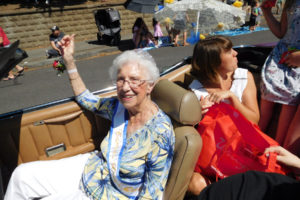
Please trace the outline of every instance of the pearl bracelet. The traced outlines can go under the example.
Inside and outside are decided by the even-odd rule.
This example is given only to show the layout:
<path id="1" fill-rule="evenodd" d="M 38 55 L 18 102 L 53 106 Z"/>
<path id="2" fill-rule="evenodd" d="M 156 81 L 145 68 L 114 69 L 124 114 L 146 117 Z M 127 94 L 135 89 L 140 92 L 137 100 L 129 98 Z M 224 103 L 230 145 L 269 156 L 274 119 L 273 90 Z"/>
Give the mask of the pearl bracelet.
<path id="1" fill-rule="evenodd" d="M 76 68 L 69 70 L 67 70 L 68 74 L 72 74 L 73 73 L 78 72 Z"/>

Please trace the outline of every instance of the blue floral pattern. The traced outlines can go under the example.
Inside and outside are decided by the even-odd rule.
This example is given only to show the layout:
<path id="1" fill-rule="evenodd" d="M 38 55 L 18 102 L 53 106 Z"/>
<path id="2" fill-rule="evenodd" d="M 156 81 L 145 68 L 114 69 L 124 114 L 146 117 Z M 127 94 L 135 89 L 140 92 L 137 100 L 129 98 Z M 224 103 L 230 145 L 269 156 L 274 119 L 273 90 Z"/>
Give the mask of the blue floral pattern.
<path id="1" fill-rule="evenodd" d="M 119 175 L 121 181 L 128 183 L 143 183 L 139 196 L 131 198 L 122 193 L 114 184 L 109 174 L 106 155 L 108 150 L 108 136 L 101 142 L 101 152 L 93 152 L 87 162 L 82 176 L 81 187 L 88 195 L 94 199 L 107 199 L 111 200 L 118 199 L 158 199 L 162 196 L 167 180 L 172 161 L 175 141 L 174 131 L 170 119 L 160 109 L 157 114 L 151 119 L 140 129 L 127 138 L 125 148 L 121 158 Z M 114 109 L 118 100 L 115 98 L 106 98 L 102 99 L 93 95 L 88 90 L 75 98 L 79 104 L 88 109 L 108 119 L 112 119 Z"/>

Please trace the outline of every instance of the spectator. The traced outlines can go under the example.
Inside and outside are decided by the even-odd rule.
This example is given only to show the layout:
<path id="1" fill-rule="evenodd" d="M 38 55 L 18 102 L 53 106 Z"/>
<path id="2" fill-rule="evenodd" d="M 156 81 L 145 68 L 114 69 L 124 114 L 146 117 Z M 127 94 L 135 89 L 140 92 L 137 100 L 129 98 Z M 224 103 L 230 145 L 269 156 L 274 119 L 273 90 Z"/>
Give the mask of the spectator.
<path id="1" fill-rule="evenodd" d="M 135 48 L 142 48 L 147 46 L 152 43 L 153 43 L 154 38 L 144 21 L 141 17 L 138 17 L 135 22 L 132 28 L 133 37 L 133 41 L 135 46 Z"/>
<path id="2" fill-rule="evenodd" d="M 260 26 L 261 21 L 261 17 L 263 14 L 261 9 L 259 5 L 258 7 L 258 16 L 256 18 L 256 27 Z"/>
<path id="3" fill-rule="evenodd" d="M 163 35 L 160 25 L 160 23 L 154 18 L 152 19 L 154 31 L 154 37 L 162 37 Z"/>
<path id="4" fill-rule="evenodd" d="M 178 40 L 179 42 L 179 36 L 182 31 L 183 33 L 183 46 L 186 46 L 187 44 L 186 40 L 187 36 L 187 23 L 189 20 L 189 18 L 186 12 L 184 11 L 180 11 L 176 13 L 174 21 L 174 26 L 172 31 L 171 31 L 173 34 L 174 46 L 179 46 Z"/>
<path id="5" fill-rule="evenodd" d="M 255 0 L 251 6 L 251 12 L 249 25 L 249 29 L 250 31 L 254 31 L 256 27 L 257 18 L 259 15 L 259 4 L 258 0 Z"/>
<path id="6" fill-rule="evenodd" d="M 276 141 L 285 148 L 290 150 L 292 143 L 288 142 L 290 136 L 288 137 L 287 130 L 291 129 L 292 122 L 296 114 L 297 108 L 300 102 L 300 70 L 299 66 L 300 52 L 300 31 L 299 27 L 300 19 L 300 13 L 298 8 L 300 7 L 300 0 L 292 0 L 286 1 L 281 16 L 281 20 L 279 21 L 275 18 L 272 12 L 272 8 L 269 1 L 264 1 L 261 6 L 264 16 L 269 27 L 273 34 L 280 39 L 280 40 L 274 48 L 267 59 L 262 69 L 261 78 L 262 78 L 261 85 L 261 107 L 260 105 L 261 113 L 261 117 L 259 123 L 259 125 L 262 131 L 266 131 L 273 114 L 273 108 L 276 103 L 281 104 L 281 109 L 276 132 Z M 297 152 L 292 152 L 293 153 L 299 153 Z"/>
<path id="7" fill-rule="evenodd" d="M 0 47 L 8 47 L 10 46 L 10 42 L 2 28 L 0 26 Z M 15 67 L 17 70 L 17 74 L 16 76 L 19 76 L 23 74 L 24 70 L 24 68 L 18 65 L 15 66 Z M 7 76 L 2 79 L 3 80 L 13 80 L 15 77 L 15 75 L 14 75 L 12 71 L 10 71 Z"/>
<path id="8" fill-rule="evenodd" d="M 51 47 L 53 48 L 49 50 L 46 50 L 46 56 L 49 58 L 54 57 L 61 56 L 61 51 L 60 51 L 58 42 L 64 37 L 64 33 L 60 31 L 59 27 L 57 26 L 53 26 L 51 29 L 52 33 L 49 37 Z"/>
<path id="9" fill-rule="evenodd" d="M 154 29 L 154 31 L 155 45 L 159 45 L 158 44 L 159 37 L 162 37 L 163 35 L 163 33 L 161 29 L 160 24 L 154 17 L 152 20 L 152 24 Z"/>

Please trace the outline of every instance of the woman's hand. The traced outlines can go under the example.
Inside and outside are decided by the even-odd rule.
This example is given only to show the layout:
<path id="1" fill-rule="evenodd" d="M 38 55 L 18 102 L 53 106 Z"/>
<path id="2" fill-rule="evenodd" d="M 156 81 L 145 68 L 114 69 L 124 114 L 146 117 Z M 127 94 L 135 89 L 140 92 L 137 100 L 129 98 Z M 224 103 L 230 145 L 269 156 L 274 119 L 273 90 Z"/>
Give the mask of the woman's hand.
<path id="1" fill-rule="evenodd" d="M 300 171 L 300 158 L 298 158 L 298 157 L 287 150 L 280 146 L 271 146 L 273 147 L 266 148 L 265 153 L 274 152 L 278 154 L 277 157 L 277 161 L 285 165 L 290 167 L 299 169 Z"/>
<path id="2" fill-rule="evenodd" d="M 297 51 L 290 53 L 286 56 L 285 60 L 285 64 L 290 67 L 300 67 L 300 51 Z"/>
<path id="3" fill-rule="evenodd" d="M 75 34 L 71 34 L 73 35 L 67 35 L 62 38 L 59 42 L 60 48 L 65 64 L 66 67 L 68 71 L 68 75 L 70 80 L 73 91 L 75 96 L 77 96 L 84 92 L 86 89 L 86 87 L 79 74 L 77 70 L 77 69 L 73 56 L 75 49 L 75 44 L 74 40 Z"/>
<path id="4" fill-rule="evenodd" d="M 208 95 L 205 97 L 201 96 L 200 100 L 200 104 L 202 112 L 202 114 L 204 114 L 208 112 L 209 108 L 213 105 L 214 105 L 214 102 L 210 101 L 209 100 L 209 95 Z"/>
<path id="5" fill-rule="evenodd" d="M 61 55 L 62 55 L 64 60 L 67 62 L 71 60 L 73 60 L 73 56 L 75 49 L 74 40 L 75 34 L 70 35 L 72 36 L 68 35 L 64 36 L 59 42 Z"/>
<path id="6" fill-rule="evenodd" d="M 231 91 L 227 90 L 229 91 L 224 91 L 214 92 L 210 93 L 209 97 L 209 101 L 216 103 L 219 103 L 225 99 L 231 98 L 232 96 L 233 95 L 234 95 Z"/>

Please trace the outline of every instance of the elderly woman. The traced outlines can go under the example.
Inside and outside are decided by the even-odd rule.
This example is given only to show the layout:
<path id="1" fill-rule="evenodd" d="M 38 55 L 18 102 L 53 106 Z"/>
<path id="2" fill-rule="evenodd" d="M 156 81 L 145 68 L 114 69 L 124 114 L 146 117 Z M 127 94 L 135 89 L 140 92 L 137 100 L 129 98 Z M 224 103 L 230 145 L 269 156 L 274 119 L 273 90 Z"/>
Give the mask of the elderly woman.
<path id="1" fill-rule="evenodd" d="M 100 152 L 94 152 L 54 161 L 38 161 L 21 165 L 14 171 L 8 187 L 5 199 L 26 199 L 38 197 L 45 197 L 45 199 L 129 199 L 161 199 L 164 190 L 172 160 L 175 140 L 173 129 L 170 120 L 150 98 L 150 94 L 159 75 L 158 69 L 153 59 L 148 53 L 141 51 L 126 51 L 115 59 L 111 68 L 110 73 L 117 86 L 117 98 L 100 98 L 91 94 L 86 88 L 78 72 L 73 58 L 74 48 L 74 35 L 64 37 L 61 42 L 63 56 L 67 69 L 72 87 L 78 103 L 85 108 L 112 121 L 111 129 L 106 137 L 101 143 Z"/>

